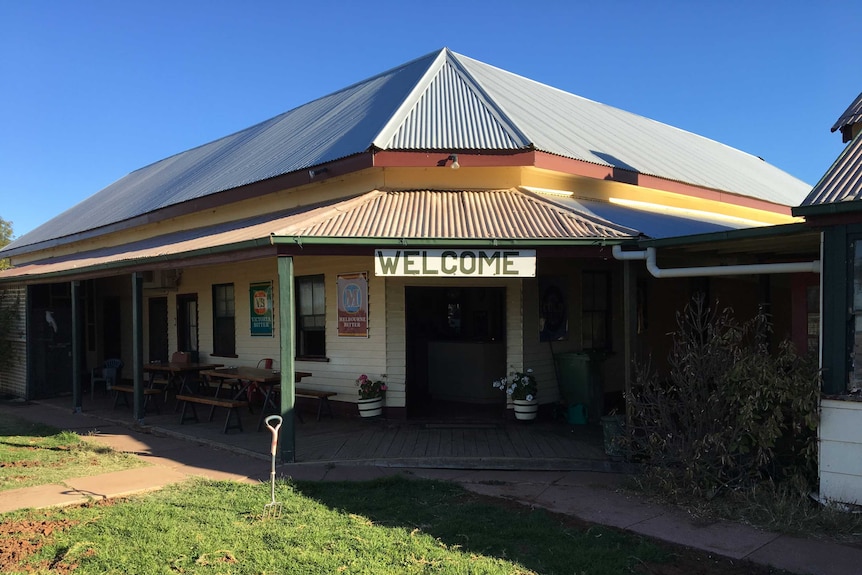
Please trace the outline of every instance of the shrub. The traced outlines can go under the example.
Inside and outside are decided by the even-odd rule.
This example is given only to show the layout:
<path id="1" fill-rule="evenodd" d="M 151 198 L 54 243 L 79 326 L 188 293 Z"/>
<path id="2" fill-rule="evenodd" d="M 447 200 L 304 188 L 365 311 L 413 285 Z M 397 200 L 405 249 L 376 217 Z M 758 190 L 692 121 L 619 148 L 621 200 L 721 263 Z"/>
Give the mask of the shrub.
<path id="1" fill-rule="evenodd" d="M 630 457 L 645 464 L 650 474 L 672 489 L 682 489 L 696 496 L 714 497 L 720 491 L 791 479 L 813 485 L 816 480 L 816 433 L 818 406 L 819 376 L 815 359 L 797 356 L 790 342 L 784 341 L 771 351 L 768 343 L 772 325 L 762 311 L 749 321 L 738 323 L 729 307 L 720 312 L 705 306 L 703 297 L 696 297 L 677 317 L 678 330 L 674 333 L 672 350 L 668 359 L 669 373 L 662 379 L 648 364 L 635 368 L 635 380 L 628 398 L 631 410 L 631 421 L 625 443 Z"/>

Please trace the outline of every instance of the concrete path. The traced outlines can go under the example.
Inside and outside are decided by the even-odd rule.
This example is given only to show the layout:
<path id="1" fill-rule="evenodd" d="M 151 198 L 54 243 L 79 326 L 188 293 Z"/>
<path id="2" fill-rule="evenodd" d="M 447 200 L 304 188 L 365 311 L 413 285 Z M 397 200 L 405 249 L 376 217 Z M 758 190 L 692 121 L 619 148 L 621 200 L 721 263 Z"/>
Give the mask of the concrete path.
<path id="1" fill-rule="evenodd" d="M 285 464 L 278 467 L 279 476 L 314 481 L 367 480 L 396 474 L 455 482 L 476 493 L 504 498 L 574 516 L 589 522 L 615 527 L 661 540 L 740 560 L 746 560 L 802 574 L 821 575 L 846 575 L 862 572 L 862 548 L 811 539 L 803 539 L 781 535 L 730 522 L 696 523 L 679 510 L 649 503 L 617 488 L 624 477 L 617 474 L 584 471 L 502 470 L 404 468 L 370 465 Z M 115 497 L 149 491 L 196 476 L 259 483 L 269 481 L 269 463 L 261 458 L 173 437 L 163 437 L 116 425 L 107 425 L 94 432 L 92 422 L 73 414 L 63 414 L 34 405 L 10 408 L 0 404 L 0 417 L 8 414 L 78 432 L 88 440 L 139 456 L 154 464 L 150 467 L 69 480 L 59 484 L 0 492 L 0 513 L 27 508 L 41 508 L 82 503 L 95 499 Z"/>

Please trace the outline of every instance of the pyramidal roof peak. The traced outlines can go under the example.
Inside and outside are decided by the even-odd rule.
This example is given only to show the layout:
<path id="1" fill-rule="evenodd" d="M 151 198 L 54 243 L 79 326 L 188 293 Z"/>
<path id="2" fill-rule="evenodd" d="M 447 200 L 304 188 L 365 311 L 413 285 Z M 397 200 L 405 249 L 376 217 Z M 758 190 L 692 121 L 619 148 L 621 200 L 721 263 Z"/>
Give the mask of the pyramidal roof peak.
<path id="1" fill-rule="evenodd" d="M 461 56 L 446 48 L 412 62 L 427 65 L 427 69 L 373 141 L 373 146 L 379 149 L 453 149 L 464 150 L 489 148 L 505 150 L 530 148 L 531 142 L 495 100 L 489 95 L 461 62 Z M 435 56 L 430 64 L 426 64 L 430 56 Z"/>

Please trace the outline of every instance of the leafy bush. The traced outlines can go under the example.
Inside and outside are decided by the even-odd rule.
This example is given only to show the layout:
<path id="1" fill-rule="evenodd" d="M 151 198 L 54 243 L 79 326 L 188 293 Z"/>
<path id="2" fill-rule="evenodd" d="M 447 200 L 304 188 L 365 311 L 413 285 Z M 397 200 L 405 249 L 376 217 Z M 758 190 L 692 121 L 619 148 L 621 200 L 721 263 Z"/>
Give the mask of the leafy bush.
<path id="1" fill-rule="evenodd" d="M 818 418 L 819 373 L 814 359 L 797 356 L 790 342 L 784 341 L 771 351 L 769 345 L 770 323 L 766 314 L 760 313 L 749 321 L 738 323 L 729 307 L 720 312 L 705 306 L 703 297 L 696 297 L 677 317 L 678 330 L 673 334 L 673 347 L 668 359 L 669 373 L 662 379 L 649 365 L 637 367 L 629 401 L 632 416 L 625 444 L 631 458 L 645 464 L 650 474 L 671 489 L 681 489 L 694 495 L 711 498 L 723 490 L 750 487 L 759 483 L 793 479 L 811 485 L 816 481 L 816 429 Z"/>

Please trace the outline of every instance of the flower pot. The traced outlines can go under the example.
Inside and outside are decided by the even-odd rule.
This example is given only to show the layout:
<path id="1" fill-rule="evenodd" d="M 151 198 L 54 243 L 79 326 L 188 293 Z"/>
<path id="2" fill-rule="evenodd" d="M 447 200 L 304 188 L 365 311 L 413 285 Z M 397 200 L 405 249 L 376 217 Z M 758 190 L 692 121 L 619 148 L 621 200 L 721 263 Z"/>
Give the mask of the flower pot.
<path id="1" fill-rule="evenodd" d="M 512 401 L 514 405 L 514 411 L 516 419 L 524 421 L 533 420 L 537 417 L 538 409 L 538 404 L 537 400 L 527 400 L 513 399 Z"/>
<path id="2" fill-rule="evenodd" d="M 376 398 L 358 400 L 358 408 L 361 417 L 374 417 L 382 415 L 384 397 L 378 397 Z"/>

